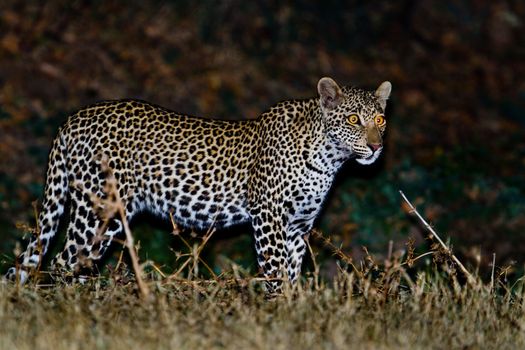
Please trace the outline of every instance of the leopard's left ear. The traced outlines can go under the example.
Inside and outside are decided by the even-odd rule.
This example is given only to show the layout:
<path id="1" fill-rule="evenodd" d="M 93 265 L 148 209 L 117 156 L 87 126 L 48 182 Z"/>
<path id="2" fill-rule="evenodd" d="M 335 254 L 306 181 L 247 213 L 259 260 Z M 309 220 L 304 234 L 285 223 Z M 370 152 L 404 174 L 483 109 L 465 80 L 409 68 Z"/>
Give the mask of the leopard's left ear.
<path id="1" fill-rule="evenodd" d="M 392 84 L 388 81 L 384 81 L 377 89 L 374 93 L 378 100 L 383 110 L 385 109 L 386 105 L 386 103 L 390 95 L 392 88 Z"/>
<path id="2" fill-rule="evenodd" d="M 317 87 L 320 98 L 321 106 L 328 110 L 336 108 L 343 100 L 343 94 L 341 89 L 336 82 L 332 79 L 328 77 L 324 77 L 319 80 Z"/>

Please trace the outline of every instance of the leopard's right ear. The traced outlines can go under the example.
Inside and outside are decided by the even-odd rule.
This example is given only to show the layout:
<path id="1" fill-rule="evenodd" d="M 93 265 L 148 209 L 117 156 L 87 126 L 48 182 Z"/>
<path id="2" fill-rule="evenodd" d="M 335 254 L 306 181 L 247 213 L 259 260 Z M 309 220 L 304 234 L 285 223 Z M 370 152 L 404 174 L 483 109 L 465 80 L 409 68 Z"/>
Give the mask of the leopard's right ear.
<path id="1" fill-rule="evenodd" d="M 391 93 L 392 88 L 392 84 L 388 81 L 384 81 L 377 89 L 374 93 L 378 100 L 380 104 L 382 109 L 384 110 L 386 106 L 386 103 Z"/>
<path id="2" fill-rule="evenodd" d="M 332 79 L 328 77 L 324 77 L 319 80 L 317 87 L 320 98 L 321 107 L 329 110 L 336 108 L 343 100 L 343 94 L 341 89 L 336 82 Z"/>

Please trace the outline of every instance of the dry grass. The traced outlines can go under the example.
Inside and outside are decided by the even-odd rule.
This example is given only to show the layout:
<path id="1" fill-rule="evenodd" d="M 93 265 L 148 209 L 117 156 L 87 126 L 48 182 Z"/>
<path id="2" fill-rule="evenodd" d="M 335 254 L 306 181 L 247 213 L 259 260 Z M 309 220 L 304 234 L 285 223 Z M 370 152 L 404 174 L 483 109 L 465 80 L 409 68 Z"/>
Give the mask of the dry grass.
<path id="1" fill-rule="evenodd" d="M 266 300 L 257 281 L 252 281 L 248 278 L 220 278 L 216 280 L 149 280 L 148 285 L 153 297 L 148 301 L 143 300 L 135 283 L 123 283 L 123 278 L 97 278 L 84 285 L 43 287 L 35 284 L 20 288 L 13 285 L 0 285 L 0 349 L 116 349 L 223 348 L 246 349 L 371 348 L 376 349 L 479 348 L 488 349 L 523 348 L 525 344 L 525 304 L 522 297 L 523 287 L 520 283 L 511 293 L 502 288 L 495 292 L 478 280 L 476 285 L 469 287 L 463 286 L 453 279 L 444 279 L 442 270 L 436 269 L 430 272 L 418 274 L 409 288 L 399 273 L 380 271 L 390 277 L 374 279 L 370 273 L 359 278 L 357 273 L 340 272 L 332 284 L 304 282 L 297 290 L 289 290 L 281 297 L 271 300 Z"/>
<path id="2" fill-rule="evenodd" d="M 198 266 L 206 265 L 198 254 L 207 240 L 205 236 L 201 246 L 191 247 L 191 253 L 183 254 L 182 269 L 171 275 L 166 275 L 151 263 L 141 265 L 141 270 L 149 265 L 149 272 L 143 276 L 150 294 L 150 298 L 144 298 L 136 280 L 122 261 L 107 275 L 91 279 L 84 285 L 68 285 L 61 282 L 51 285 L 39 284 L 38 279 L 23 287 L 11 284 L 0 284 L 0 349 L 127 349 L 131 348 L 160 349 L 176 348 L 288 349 L 332 348 L 395 349 L 461 348 L 466 349 L 513 349 L 525 347 L 525 290 L 522 278 L 512 286 L 505 282 L 504 269 L 487 284 L 474 274 L 468 282 L 458 271 L 451 253 L 439 248 L 416 257 L 409 242 L 406 253 L 389 251 L 389 259 L 378 263 L 370 254 L 358 265 L 317 231 L 312 237 L 319 239 L 334 252 L 341 268 L 333 281 L 327 282 L 318 277 L 319 265 L 314 262 L 314 272 L 293 289 L 287 288 L 282 296 L 267 300 L 261 286 L 263 279 L 244 275 L 239 266 L 233 265 L 231 271 L 207 280 L 200 277 Z M 433 266 L 418 272 L 409 266 L 433 255 Z"/>

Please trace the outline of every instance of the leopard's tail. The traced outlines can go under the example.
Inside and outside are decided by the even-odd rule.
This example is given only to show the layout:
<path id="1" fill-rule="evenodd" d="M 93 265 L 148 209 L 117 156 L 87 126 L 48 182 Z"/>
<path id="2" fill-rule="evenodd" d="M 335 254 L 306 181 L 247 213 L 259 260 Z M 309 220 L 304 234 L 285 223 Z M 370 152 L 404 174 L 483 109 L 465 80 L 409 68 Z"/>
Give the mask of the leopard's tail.
<path id="1" fill-rule="evenodd" d="M 55 139 L 49 157 L 45 188 L 43 205 L 38 217 L 38 226 L 33 234 L 25 251 L 17 257 L 17 263 L 15 267 L 10 268 L 4 278 L 11 280 L 17 280 L 21 283 L 25 282 L 30 272 L 39 269 L 43 258 L 48 249 L 50 241 L 55 235 L 58 229 L 60 218 L 64 211 L 64 207 L 68 196 L 68 185 L 66 163 L 66 144 L 60 130 L 58 135 Z"/>

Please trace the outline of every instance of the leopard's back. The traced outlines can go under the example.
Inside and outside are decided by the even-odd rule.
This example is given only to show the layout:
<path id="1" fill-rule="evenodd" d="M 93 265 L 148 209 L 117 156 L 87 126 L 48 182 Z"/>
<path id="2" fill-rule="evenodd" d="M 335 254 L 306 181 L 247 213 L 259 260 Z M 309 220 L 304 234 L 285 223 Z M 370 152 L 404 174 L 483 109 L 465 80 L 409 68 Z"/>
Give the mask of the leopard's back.
<path id="1" fill-rule="evenodd" d="M 252 121 L 229 121 L 209 119 L 183 115 L 137 100 L 102 102 L 81 110 L 70 118 L 59 134 L 67 145 L 68 182 L 78 184 L 87 191 L 100 195 L 105 181 L 101 173 L 101 158 L 106 157 L 109 167 L 113 172 L 119 186 L 120 194 L 134 212 L 146 209 L 165 216 L 171 213 L 181 225 L 205 228 L 212 225 L 226 226 L 247 220 L 246 195 L 248 176 L 257 144 L 256 123 Z"/>

